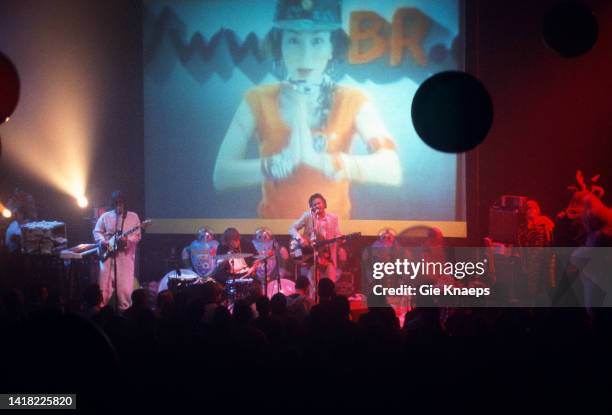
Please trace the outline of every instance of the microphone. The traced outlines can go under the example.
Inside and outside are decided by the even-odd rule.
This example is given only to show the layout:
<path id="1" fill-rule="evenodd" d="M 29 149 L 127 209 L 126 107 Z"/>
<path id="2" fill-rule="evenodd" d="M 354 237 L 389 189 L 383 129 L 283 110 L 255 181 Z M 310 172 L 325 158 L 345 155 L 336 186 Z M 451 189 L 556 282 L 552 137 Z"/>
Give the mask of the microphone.
<path id="1" fill-rule="evenodd" d="M 303 94 L 309 94 L 311 91 L 311 87 L 307 84 L 305 80 L 289 80 L 289 82 L 296 91 Z"/>

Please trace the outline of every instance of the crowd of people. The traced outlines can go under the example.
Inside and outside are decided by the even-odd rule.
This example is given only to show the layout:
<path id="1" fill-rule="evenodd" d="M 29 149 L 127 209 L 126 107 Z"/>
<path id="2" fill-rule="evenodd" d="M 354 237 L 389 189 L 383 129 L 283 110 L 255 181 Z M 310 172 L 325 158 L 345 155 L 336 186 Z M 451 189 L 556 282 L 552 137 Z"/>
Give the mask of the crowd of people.
<path id="1" fill-rule="evenodd" d="M 583 309 L 460 309 L 416 308 L 407 313 L 402 327 L 392 308 L 379 305 L 355 314 L 345 296 L 336 295 L 333 282 L 325 277 L 319 283 L 319 303 L 315 305 L 308 298 L 308 278 L 301 277 L 296 295 L 253 296 L 235 302 L 232 314 L 221 302 L 220 292 L 215 284 L 196 286 L 177 294 L 165 289 L 154 298 L 144 288 L 133 291 L 131 307 L 119 313 L 110 305 L 101 308 L 103 293 L 96 283 L 86 288 L 79 309 L 70 309 L 40 286 L 25 295 L 16 289 L 5 291 L 0 304 L 0 329 L 3 335 L 2 391 L 77 392 L 82 406 L 111 409 L 118 404 L 144 408 L 207 408 L 214 404 L 229 409 L 301 405 L 305 407 L 360 407 L 398 403 L 412 406 L 457 407 L 512 392 L 514 404 L 535 398 L 553 405 L 563 401 L 555 394 L 589 392 L 591 401 L 606 388 L 597 378 L 611 368 L 609 326 L 612 315 L 607 308 L 590 315 Z"/>

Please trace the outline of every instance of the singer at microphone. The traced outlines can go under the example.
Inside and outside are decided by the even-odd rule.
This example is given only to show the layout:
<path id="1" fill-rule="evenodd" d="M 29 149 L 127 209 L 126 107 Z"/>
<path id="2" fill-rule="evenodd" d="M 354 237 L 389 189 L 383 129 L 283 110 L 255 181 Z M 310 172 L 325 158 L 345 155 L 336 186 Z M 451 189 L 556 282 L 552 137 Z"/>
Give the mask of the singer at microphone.
<path id="1" fill-rule="evenodd" d="M 128 210 L 127 197 L 121 191 L 114 191 L 111 196 L 111 205 L 113 209 L 102 214 L 98 219 L 93 231 L 93 235 L 97 243 L 108 247 L 112 240 L 111 235 L 120 235 L 129 230 L 134 230 L 130 234 L 115 240 L 117 246 L 115 252 L 106 259 L 99 262 L 100 270 L 98 278 L 98 282 L 102 295 L 102 305 L 106 306 L 116 290 L 118 308 L 123 311 L 131 306 L 131 297 L 134 287 L 134 277 L 136 249 L 141 238 L 140 221 L 136 213 Z"/>
<path id="2" fill-rule="evenodd" d="M 315 193 L 309 197 L 309 209 L 289 228 L 289 232 L 292 237 L 299 241 L 301 246 L 307 246 L 312 244 L 312 242 L 335 238 L 341 236 L 338 219 L 336 215 L 326 212 L 327 203 L 324 197 L 320 193 Z M 337 248 L 336 242 L 315 248 L 320 258 L 324 258 L 327 261 L 318 264 L 319 276 L 336 280 Z M 316 286 L 312 276 L 314 270 L 311 270 L 309 277 L 313 286 Z"/>

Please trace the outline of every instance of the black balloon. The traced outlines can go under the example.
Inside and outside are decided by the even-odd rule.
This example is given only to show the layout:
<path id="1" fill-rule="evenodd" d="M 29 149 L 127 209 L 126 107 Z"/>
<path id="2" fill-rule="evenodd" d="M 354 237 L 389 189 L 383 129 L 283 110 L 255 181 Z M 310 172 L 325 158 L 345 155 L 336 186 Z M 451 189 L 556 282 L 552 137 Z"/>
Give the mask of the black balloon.
<path id="1" fill-rule="evenodd" d="M 413 124 L 417 133 L 426 144 L 435 149 L 443 152 L 454 153 L 464 152 L 474 148 L 484 140 L 491 127 L 493 119 L 493 106 L 490 96 L 481 82 L 467 73 L 458 71 L 448 71 L 439 73 L 427 79 L 418 89 L 413 99 L 411 112 Z"/>
<path id="2" fill-rule="evenodd" d="M 593 47 L 597 40 L 598 36 L 598 24 L 596 19 L 589 8 L 583 3 L 578 1 L 561 1 L 554 5 L 545 15 L 542 22 L 542 33 L 545 43 L 552 49 L 564 57 L 574 57 L 582 55 L 589 51 Z"/>
<path id="3" fill-rule="evenodd" d="M 18 103 L 20 91 L 20 82 L 17 70 L 8 57 L 1 53 L 0 54 L 0 123 L 5 122 L 13 113 Z"/>

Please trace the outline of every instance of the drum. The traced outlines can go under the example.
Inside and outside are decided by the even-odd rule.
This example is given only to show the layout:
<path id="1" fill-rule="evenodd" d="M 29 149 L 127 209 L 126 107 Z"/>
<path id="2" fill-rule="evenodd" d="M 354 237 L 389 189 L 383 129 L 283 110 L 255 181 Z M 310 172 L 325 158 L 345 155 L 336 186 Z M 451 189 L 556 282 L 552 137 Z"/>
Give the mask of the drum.
<path id="1" fill-rule="evenodd" d="M 225 287 L 226 295 L 228 300 L 232 303 L 238 300 L 244 299 L 248 297 L 251 291 L 253 284 L 253 278 L 231 278 L 226 280 Z"/>
<path id="2" fill-rule="evenodd" d="M 171 271 L 164 276 L 161 280 L 159 284 L 158 293 L 164 290 L 170 289 L 172 290 L 179 289 L 197 282 L 200 278 L 199 275 L 190 269 L 180 269 L 180 275 L 177 275 L 176 270 Z"/>
<path id="3" fill-rule="evenodd" d="M 278 293 L 279 291 L 286 296 L 288 296 L 295 293 L 295 284 L 293 281 L 286 279 L 280 279 L 280 290 L 279 289 L 279 285 L 276 279 L 267 283 L 267 295 L 270 299 L 274 295 Z"/>

